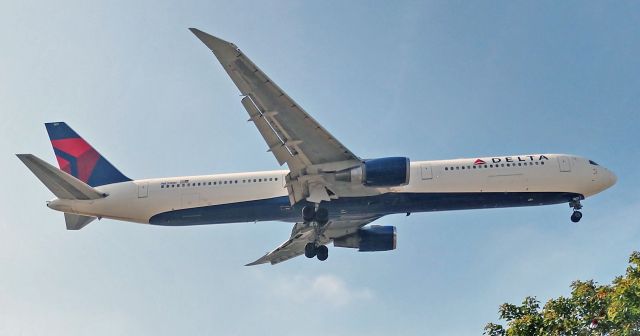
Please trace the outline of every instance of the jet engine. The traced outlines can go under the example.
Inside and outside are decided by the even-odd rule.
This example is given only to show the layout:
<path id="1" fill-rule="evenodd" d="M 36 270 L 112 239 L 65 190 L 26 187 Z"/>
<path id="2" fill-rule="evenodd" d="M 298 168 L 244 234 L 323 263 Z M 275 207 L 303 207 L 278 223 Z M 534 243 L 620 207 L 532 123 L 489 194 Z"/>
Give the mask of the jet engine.
<path id="1" fill-rule="evenodd" d="M 374 225 L 369 227 L 360 229 L 356 232 L 347 236 L 334 239 L 334 246 L 339 247 L 354 248 L 358 248 L 360 252 L 383 251 L 393 250 L 396 249 L 396 228 L 393 226 L 382 226 Z"/>
<path id="2" fill-rule="evenodd" d="M 389 157 L 383 158 L 365 160 L 360 166 L 336 173 L 335 177 L 337 181 L 355 183 L 359 183 L 365 186 L 372 187 L 392 187 L 405 185 L 409 183 L 410 173 L 410 160 L 405 157 Z"/>

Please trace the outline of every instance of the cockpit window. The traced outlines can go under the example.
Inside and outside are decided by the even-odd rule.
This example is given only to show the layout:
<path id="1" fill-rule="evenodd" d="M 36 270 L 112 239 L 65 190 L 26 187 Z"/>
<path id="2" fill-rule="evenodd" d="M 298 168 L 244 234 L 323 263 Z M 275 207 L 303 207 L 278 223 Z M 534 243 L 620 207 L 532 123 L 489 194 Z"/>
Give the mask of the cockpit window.
<path id="1" fill-rule="evenodd" d="M 590 164 L 598 166 L 598 163 L 594 162 L 596 161 L 589 160 L 589 162 Z"/>

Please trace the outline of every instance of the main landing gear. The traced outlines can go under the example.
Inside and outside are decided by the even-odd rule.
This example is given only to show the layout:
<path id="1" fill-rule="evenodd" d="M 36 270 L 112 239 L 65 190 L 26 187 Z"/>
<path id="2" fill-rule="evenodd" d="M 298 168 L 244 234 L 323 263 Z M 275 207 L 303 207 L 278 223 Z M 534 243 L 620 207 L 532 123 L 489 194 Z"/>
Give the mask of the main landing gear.
<path id="1" fill-rule="evenodd" d="M 318 257 L 316 258 L 321 261 L 325 261 L 328 257 L 328 247 L 325 245 L 316 245 L 316 243 L 311 242 L 306 244 L 305 249 L 305 256 L 308 258 Z"/>
<path id="2" fill-rule="evenodd" d="M 306 244 L 304 253 L 307 258 L 312 258 L 317 257 L 318 260 L 325 261 L 328 257 L 328 250 L 327 246 L 317 244 L 322 227 L 328 223 L 329 215 L 327 208 L 322 208 L 318 206 L 311 206 L 310 205 L 303 207 L 302 212 L 303 221 L 310 225 L 315 225 L 315 240 Z"/>
<path id="3" fill-rule="evenodd" d="M 575 197 L 570 203 L 569 201 L 569 206 L 574 209 L 574 210 L 570 218 L 572 222 L 576 223 L 580 221 L 582 217 L 582 213 L 578 210 L 582 209 L 582 206 L 580 202 L 580 198 Z"/>

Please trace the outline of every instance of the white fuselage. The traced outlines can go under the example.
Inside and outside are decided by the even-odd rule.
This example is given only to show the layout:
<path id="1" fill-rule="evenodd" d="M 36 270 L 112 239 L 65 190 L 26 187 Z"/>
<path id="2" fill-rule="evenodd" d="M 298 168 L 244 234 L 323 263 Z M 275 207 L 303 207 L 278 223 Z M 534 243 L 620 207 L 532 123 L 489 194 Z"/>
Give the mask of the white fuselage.
<path id="1" fill-rule="evenodd" d="M 406 212 L 552 204 L 571 199 L 559 199 L 555 195 L 575 195 L 581 198 L 593 195 L 613 185 L 616 181 L 615 175 L 605 168 L 579 156 L 554 154 L 514 156 L 411 162 L 409 184 L 399 187 L 377 188 L 377 194 L 386 195 L 385 201 L 394 195 L 404 195 L 390 201 L 388 206 L 383 205 L 367 207 L 372 202 L 362 203 L 362 199 L 373 196 L 333 200 L 325 204 L 335 204 L 334 216 L 358 214 L 358 207 L 363 207 L 362 213 L 388 214 Z M 170 217 L 165 225 L 173 225 L 170 220 L 179 219 L 179 225 L 190 225 L 189 215 L 193 217 L 193 224 L 271 220 L 296 221 L 298 212 L 292 210 L 285 185 L 286 170 L 148 179 L 106 185 L 95 188 L 109 196 L 96 200 L 66 200 L 56 199 L 48 203 L 49 208 L 72 213 L 149 224 L 154 216 L 175 212 L 180 217 Z M 262 215 L 257 211 L 261 206 L 278 207 L 268 215 Z M 522 195 L 505 199 L 500 195 Z M 449 203 L 441 197 L 452 198 Z M 189 209 L 202 209 L 190 213 Z M 435 197 L 440 197 L 437 202 L 432 202 Z M 419 198 L 427 194 L 429 198 Z M 458 197 L 465 197 L 463 202 Z"/>

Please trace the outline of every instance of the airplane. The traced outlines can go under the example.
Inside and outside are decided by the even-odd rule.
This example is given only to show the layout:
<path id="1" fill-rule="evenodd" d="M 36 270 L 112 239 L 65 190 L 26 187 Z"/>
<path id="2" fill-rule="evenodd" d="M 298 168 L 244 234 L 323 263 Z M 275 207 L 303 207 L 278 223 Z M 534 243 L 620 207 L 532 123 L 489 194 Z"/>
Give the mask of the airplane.
<path id="1" fill-rule="evenodd" d="M 132 180 L 122 173 L 63 121 L 45 124 L 58 163 L 59 169 L 31 154 L 16 155 L 57 198 L 46 203 L 49 208 L 63 212 L 67 230 L 79 230 L 94 220 L 104 218 L 154 225 L 179 226 L 266 221 L 281 221 L 294 223 L 290 237 L 275 249 L 247 265 L 276 264 L 301 255 L 323 261 L 328 258 L 328 246 L 358 249 L 363 252 L 396 250 L 397 235 L 395 226 L 367 225 L 387 215 L 437 211 L 533 206 L 568 203 L 572 210 L 571 221 L 578 222 L 582 218 L 581 201 L 614 185 L 618 178 L 610 170 L 584 157 L 565 154 L 531 154 L 430 161 L 413 161 L 405 157 L 360 158 L 340 142 L 306 112 L 233 44 L 191 27 L 191 32 L 209 48 L 240 91 L 242 104 L 280 166 L 287 164 L 288 169 L 282 170 Z"/>

